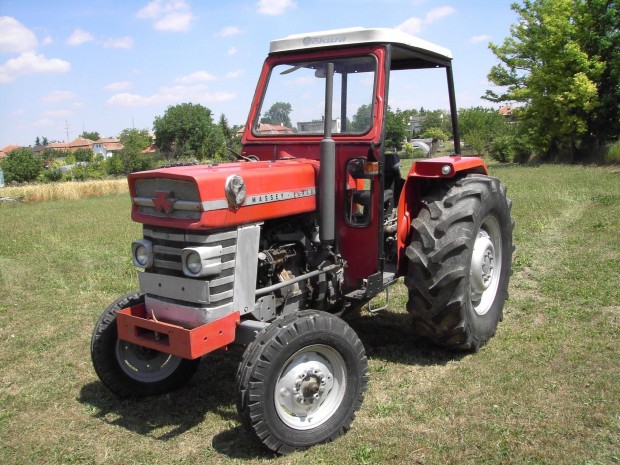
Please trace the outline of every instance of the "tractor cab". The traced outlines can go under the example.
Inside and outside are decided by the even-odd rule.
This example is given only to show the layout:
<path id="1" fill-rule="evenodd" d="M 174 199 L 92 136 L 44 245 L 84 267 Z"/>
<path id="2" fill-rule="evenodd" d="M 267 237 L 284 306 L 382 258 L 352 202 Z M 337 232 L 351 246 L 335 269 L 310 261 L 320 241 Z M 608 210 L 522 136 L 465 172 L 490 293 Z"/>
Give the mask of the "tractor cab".
<path id="1" fill-rule="evenodd" d="M 449 50 L 395 30 L 352 28 L 289 36 L 271 43 L 269 55 L 264 64 L 243 137 L 243 155 L 256 157 L 261 160 L 310 159 L 321 161 L 317 177 L 328 176 L 318 190 L 319 211 L 326 216 L 319 229 L 334 231 L 330 239 L 347 264 L 344 273 L 344 290 L 367 299 L 381 290 L 398 276 L 398 260 L 397 218 L 393 210 L 397 206 L 404 183 L 400 176 L 398 154 L 384 144 L 390 75 L 394 71 L 429 68 L 445 68 L 453 119 L 456 152 L 459 147 L 451 63 L 452 56 Z M 328 132 L 334 153 L 321 160 L 321 146 Z"/>

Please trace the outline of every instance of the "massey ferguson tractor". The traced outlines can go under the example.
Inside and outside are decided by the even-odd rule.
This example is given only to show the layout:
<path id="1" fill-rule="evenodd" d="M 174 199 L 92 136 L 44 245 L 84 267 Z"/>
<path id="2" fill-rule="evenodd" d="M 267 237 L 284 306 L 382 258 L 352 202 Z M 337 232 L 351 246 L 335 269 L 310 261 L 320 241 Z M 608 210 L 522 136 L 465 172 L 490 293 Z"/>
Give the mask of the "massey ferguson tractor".
<path id="1" fill-rule="evenodd" d="M 506 299 L 511 269 L 513 222 L 505 187 L 489 174 L 481 158 L 461 156 L 450 51 L 396 30 L 355 28 L 289 36 L 272 42 L 260 76 L 242 138 L 242 149 L 235 162 L 163 168 L 129 175 L 132 220 L 143 225 L 142 236 L 131 245 L 134 266 L 139 267 L 139 291 L 119 298 L 104 311 L 95 326 L 90 347 L 96 374 L 109 389 L 123 398 L 163 394 L 187 384 L 204 356 L 233 344 L 246 346 L 236 377 L 237 410 L 248 432 L 271 451 L 283 454 L 333 440 L 349 429 L 366 391 L 368 362 L 362 342 L 341 316 L 346 312 L 358 309 L 404 277 L 413 335 L 450 349 L 476 351 L 494 335 Z M 454 140 L 454 155 L 416 161 L 402 178 L 398 156 L 385 146 L 388 85 L 393 74 L 428 68 L 445 68 Z M 280 111 L 279 124 L 260 123 L 264 115 Z"/>

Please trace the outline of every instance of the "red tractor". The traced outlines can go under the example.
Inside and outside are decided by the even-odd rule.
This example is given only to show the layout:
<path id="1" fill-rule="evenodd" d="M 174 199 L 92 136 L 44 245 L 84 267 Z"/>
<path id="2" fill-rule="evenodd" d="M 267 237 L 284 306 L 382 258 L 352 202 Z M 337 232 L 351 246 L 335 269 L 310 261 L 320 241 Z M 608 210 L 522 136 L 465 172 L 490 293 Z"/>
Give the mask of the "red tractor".
<path id="1" fill-rule="evenodd" d="M 409 293 L 407 308 L 413 318 L 413 334 L 447 348 L 475 351 L 494 335 L 506 299 L 511 269 L 513 223 L 505 187 L 489 174 L 481 158 L 461 156 L 450 51 L 396 30 L 355 28 L 291 36 L 272 42 L 257 85 L 237 162 L 206 165 L 176 166 L 129 175 L 133 221 L 143 224 L 143 237 L 132 243 L 133 262 L 139 269 L 140 291 L 122 297 L 108 307 L 95 326 L 91 344 L 92 362 L 101 381 L 120 397 L 138 397 L 165 393 L 188 383 L 203 356 L 234 343 L 247 346 L 237 373 L 237 408 L 245 427 L 268 449 L 283 454 L 333 440 L 349 429 L 367 388 L 367 360 L 362 342 L 342 318 L 342 313 L 362 306 L 403 277 Z M 403 180 L 397 155 L 384 146 L 389 83 L 392 73 L 425 68 L 445 68 L 454 136 L 454 156 L 416 161 Z M 263 114 L 277 118 L 266 124 Z"/>

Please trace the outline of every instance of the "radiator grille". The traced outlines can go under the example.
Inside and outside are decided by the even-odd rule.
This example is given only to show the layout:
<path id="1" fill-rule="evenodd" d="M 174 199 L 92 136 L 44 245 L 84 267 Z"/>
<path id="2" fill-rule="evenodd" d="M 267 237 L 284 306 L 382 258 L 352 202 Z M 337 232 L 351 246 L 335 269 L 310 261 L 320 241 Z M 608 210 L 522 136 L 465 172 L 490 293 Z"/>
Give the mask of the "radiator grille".
<path id="1" fill-rule="evenodd" d="M 232 302 L 233 298 L 235 263 L 237 239 L 237 229 L 205 232 L 201 231 L 184 230 L 156 227 L 145 225 L 143 229 L 144 238 L 152 242 L 155 256 L 153 268 L 147 271 L 173 276 L 185 277 L 182 270 L 181 255 L 183 249 L 187 247 L 208 246 L 221 246 L 223 250 L 222 259 L 222 270 L 218 275 L 208 277 L 210 302 L 212 307 Z"/>

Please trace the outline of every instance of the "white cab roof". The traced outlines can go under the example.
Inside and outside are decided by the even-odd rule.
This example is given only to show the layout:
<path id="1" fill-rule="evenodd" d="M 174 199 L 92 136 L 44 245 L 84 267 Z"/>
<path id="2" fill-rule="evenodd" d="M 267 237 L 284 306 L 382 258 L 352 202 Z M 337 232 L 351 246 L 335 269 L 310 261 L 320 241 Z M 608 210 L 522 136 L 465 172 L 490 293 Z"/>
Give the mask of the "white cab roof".
<path id="1" fill-rule="evenodd" d="M 302 34 L 290 35 L 284 38 L 272 41 L 270 45 L 270 54 L 319 48 L 336 48 L 355 45 L 377 43 L 388 43 L 423 54 L 428 53 L 450 60 L 452 56 L 450 50 L 419 38 L 395 29 L 383 28 L 376 28 L 368 29 L 360 27 L 331 30 Z"/>

